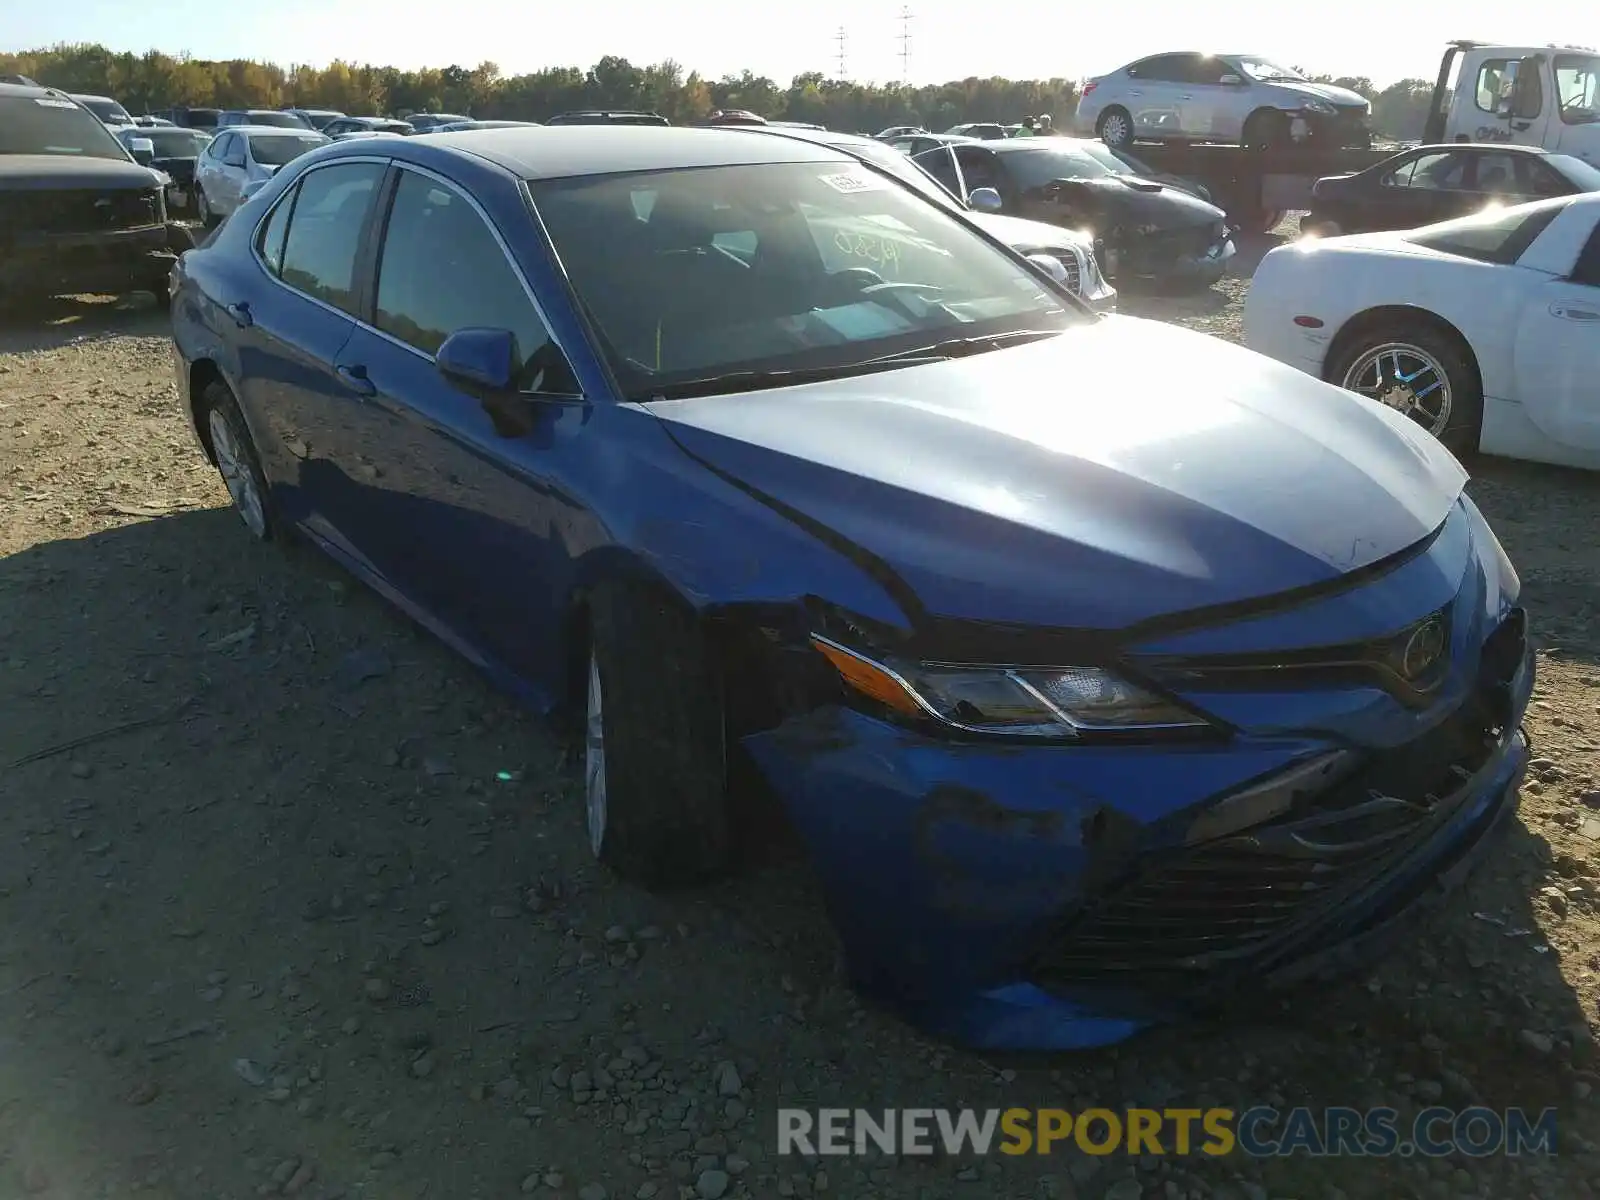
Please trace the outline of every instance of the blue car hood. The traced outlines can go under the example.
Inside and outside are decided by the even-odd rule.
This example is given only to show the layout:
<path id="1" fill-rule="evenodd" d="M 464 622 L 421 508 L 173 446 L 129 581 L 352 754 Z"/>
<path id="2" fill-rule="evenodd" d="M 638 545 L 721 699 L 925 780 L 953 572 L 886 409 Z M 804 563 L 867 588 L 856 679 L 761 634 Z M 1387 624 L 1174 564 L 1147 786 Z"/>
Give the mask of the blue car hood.
<path id="1" fill-rule="evenodd" d="M 1331 581 L 1416 544 L 1443 523 L 1467 478 L 1449 451 L 1405 417 L 1232 344 L 1156 322 L 1113 316 L 1022 347 L 822 383 L 748 393 L 656 402 L 649 406 L 685 451 L 876 571 L 889 568 L 932 616 L 1100 630 Z"/>

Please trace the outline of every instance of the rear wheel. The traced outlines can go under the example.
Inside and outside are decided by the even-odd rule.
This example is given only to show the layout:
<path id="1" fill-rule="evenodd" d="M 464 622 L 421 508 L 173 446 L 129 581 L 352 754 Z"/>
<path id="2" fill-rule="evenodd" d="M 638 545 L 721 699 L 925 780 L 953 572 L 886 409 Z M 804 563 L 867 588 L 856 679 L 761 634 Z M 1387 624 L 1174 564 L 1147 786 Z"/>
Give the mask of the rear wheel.
<path id="1" fill-rule="evenodd" d="M 279 532 L 268 489 L 251 436 L 230 390 L 221 381 L 214 381 L 205 388 L 201 396 L 200 415 L 218 472 L 221 476 L 236 510 L 253 538 L 262 542 L 272 540 Z"/>
<path id="2" fill-rule="evenodd" d="M 1470 352 L 1456 334 L 1428 320 L 1404 319 L 1372 325 L 1342 343 L 1330 360 L 1327 379 L 1407 415 L 1459 455 L 1476 451 L 1481 436 L 1482 394 L 1476 367 Z"/>
<path id="3" fill-rule="evenodd" d="M 689 884 L 716 876 L 728 868 L 732 843 L 727 781 L 727 755 L 722 682 L 711 647 L 696 616 L 665 591 L 640 585 L 608 584 L 590 597 L 591 646 L 585 686 L 585 819 L 590 848 L 595 857 L 622 876 L 655 888 Z"/>
<path id="4" fill-rule="evenodd" d="M 1119 148 L 1129 145 L 1133 140 L 1133 130 L 1131 118 L 1127 110 L 1119 106 L 1111 106 L 1104 111 L 1098 119 L 1096 130 L 1099 137 L 1106 145 Z"/>

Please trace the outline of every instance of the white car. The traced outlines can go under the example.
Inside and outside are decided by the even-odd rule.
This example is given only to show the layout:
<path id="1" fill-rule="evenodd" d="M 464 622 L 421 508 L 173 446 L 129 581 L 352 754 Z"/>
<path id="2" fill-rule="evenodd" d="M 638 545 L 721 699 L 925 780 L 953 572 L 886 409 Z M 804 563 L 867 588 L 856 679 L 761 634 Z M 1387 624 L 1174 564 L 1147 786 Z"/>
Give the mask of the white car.
<path id="1" fill-rule="evenodd" d="M 1254 273 L 1244 313 L 1244 341 L 1249 348 L 1407 414 L 1458 453 L 1471 451 L 1600 470 L 1600 192 L 1504 208 L 1414 230 L 1299 241 L 1270 250 Z"/>
<path id="2" fill-rule="evenodd" d="M 1255 54 L 1162 53 L 1136 61 L 1085 83 L 1075 117 L 1078 130 L 1121 149 L 1136 140 L 1203 141 L 1264 147 L 1314 138 L 1338 145 L 1369 144 L 1371 103 L 1353 91 L 1309 81 L 1298 72 Z"/>
<path id="3" fill-rule="evenodd" d="M 298 130 L 274 126 L 230 126 L 220 130 L 198 158 L 195 169 L 197 215 L 208 224 L 213 224 L 232 213 L 246 199 L 246 186 L 266 181 L 281 167 L 307 151 L 330 142 L 327 136 L 309 129 Z"/>

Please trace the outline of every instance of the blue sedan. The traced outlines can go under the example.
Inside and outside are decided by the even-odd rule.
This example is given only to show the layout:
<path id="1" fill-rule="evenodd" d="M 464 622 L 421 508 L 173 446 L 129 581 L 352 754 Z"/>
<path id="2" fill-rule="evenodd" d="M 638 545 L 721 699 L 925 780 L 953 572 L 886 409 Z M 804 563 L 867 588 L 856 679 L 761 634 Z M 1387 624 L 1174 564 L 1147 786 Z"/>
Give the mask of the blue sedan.
<path id="1" fill-rule="evenodd" d="M 1447 449 L 1402 416 L 1237 347 L 1154 322 L 1095 315 L 957 211 L 828 145 L 729 130 L 561 127 L 483 130 L 325 146 L 286 166 L 173 272 L 175 363 L 184 412 L 254 538 L 307 537 L 537 710 L 570 706 L 585 715 L 587 836 L 596 858 L 624 876 L 660 887 L 714 877 L 737 858 L 730 764 L 754 763 L 808 844 L 858 987 L 934 1032 L 982 1048 L 1084 1047 L 1363 966 L 1477 862 L 1516 803 L 1533 669 L 1518 579 Z"/>

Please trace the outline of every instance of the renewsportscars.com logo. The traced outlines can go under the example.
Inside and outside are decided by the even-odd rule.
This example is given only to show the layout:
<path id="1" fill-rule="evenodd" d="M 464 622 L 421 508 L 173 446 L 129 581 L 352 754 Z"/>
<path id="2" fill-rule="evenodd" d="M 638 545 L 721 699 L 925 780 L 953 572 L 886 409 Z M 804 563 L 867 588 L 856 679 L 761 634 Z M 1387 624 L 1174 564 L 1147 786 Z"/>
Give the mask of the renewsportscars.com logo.
<path id="1" fill-rule="evenodd" d="M 777 1123 L 779 1154 L 828 1155 L 957 1155 L 1083 1153 L 1093 1155 L 1225 1155 L 1335 1157 L 1549 1155 L 1556 1154 L 1556 1110 L 1547 1108 L 1532 1116 L 1522 1109 L 1427 1107 L 1407 1122 L 1395 1108 L 1354 1109 L 1346 1107 L 1277 1109 L 1260 1105 L 1240 1112 L 1232 1109 L 1030 1109 L 779 1109 Z"/>

